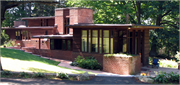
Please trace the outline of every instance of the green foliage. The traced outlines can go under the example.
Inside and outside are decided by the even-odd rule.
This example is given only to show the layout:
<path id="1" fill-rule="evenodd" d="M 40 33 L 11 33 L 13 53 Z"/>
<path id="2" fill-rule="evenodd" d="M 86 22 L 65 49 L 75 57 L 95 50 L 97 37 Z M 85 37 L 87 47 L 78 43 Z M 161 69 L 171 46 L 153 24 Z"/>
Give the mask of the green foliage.
<path id="1" fill-rule="evenodd" d="M 101 65 L 100 65 L 94 57 L 86 57 L 85 59 L 81 56 L 77 56 L 79 57 L 75 58 L 75 62 L 77 62 L 79 67 L 85 68 L 88 69 L 92 69 L 97 70 L 98 69 L 102 69 Z"/>
<path id="2" fill-rule="evenodd" d="M 2 70 L 1 75 L 4 76 L 12 75 L 12 72 L 8 71 L 3 71 Z"/>
<path id="3" fill-rule="evenodd" d="M 159 71 L 159 74 L 153 78 L 155 82 L 162 83 L 171 83 L 171 82 L 175 83 L 179 83 L 179 74 L 171 72 L 172 73 L 168 73 L 161 71 Z"/>
<path id="4" fill-rule="evenodd" d="M 74 66 L 78 66 L 78 63 L 74 61 L 75 62 L 73 62 L 69 65 Z"/>
<path id="5" fill-rule="evenodd" d="M 180 61 L 180 52 L 177 51 L 177 55 L 176 53 L 175 58 L 177 58 L 178 61 Z"/>
<path id="6" fill-rule="evenodd" d="M 69 75 L 66 73 L 58 73 L 57 76 L 58 78 L 65 79 L 69 79 Z"/>
<path id="7" fill-rule="evenodd" d="M 128 54 L 118 53 L 117 53 L 115 54 L 104 54 L 105 57 L 132 57 L 137 55 Z"/>
<path id="8" fill-rule="evenodd" d="M 15 46 L 15 41 L 17 40 L 14 39 L 12 39 L 7 42 L 5 42 L 5 44 L 8 48 L 9 47 Z"/>
<path id="9" fill-rule="evenodd" d="M 0 35 L 1 39 L 1 45 L 2 45 L 9 40 L 9 37 L 6 33 L 5 35 L 5 30 L 1 30 L 1 37 Z"/>
<path id="10" fill-rule="evenodd" d="M 35 73 L 31 76 L 34 78 L 45 78 L 45 74 L 43 73 L 37 72 L 39 73 L 32 72 Z"/>
<path id="11" fill-rule="evenodd" d="M 25 72 L 21 72 L 19 75 L 20 77 L 27 78 L 29 77 L 29 74 Z"/>
<path id="12" fill-rule="evenodd" d="M 177 62 L 172 60 L 160 60 L 159 65 L 161 67 L 174 68 L 178 68 Z"/>

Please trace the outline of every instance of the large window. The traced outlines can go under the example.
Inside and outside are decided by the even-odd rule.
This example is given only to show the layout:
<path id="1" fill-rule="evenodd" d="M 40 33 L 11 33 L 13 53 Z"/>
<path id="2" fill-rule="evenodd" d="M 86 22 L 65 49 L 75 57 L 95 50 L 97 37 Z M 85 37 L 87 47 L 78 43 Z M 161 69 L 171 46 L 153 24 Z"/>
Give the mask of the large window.
<path id="1" fill-rule="evenodd" d="M 110 30 L 82 30 L 81 35 L 81 51 L 83 52 L 87 52 L 91 53 L 89 52 L 102 53 L 113 53 L 113 30 L 108 31 Z"/>
<path id="2" fill-rule="evenodd" d="M 109 30 L 103 30 L 103 52 L 105 53 L 109 53 Z"/>
<path id="3" fill-rule="evenodd" d="M 53 50 L 71 50 L 72 45 L 71 42 L 73 40 L 63 39 L 65 40 L 61 39 L 51 39 L 50 42 L 50 49 Z"/>
<path id="4" fill-rule="evenodd" d="M 17 41 L 18 40 L 23 40 L 21 39 L 26 40 L 30 40 L 31 38 L 31 32 L 29 31 L 19 31 L 21 30 L 15 32 L 16 36 Z"/>
<path id="5" fill-rule="evenodd" d="M 119 31 L 119 51 L 123 53 L 126 53 L 127 51 L 127 34 L 126 36 L 127 31 L 123 30 L 124 31 Z"/>
<path id="6" fill-rule="evenodd" d="M 92 47 L 91 45 L 92 49 L 92 52 L 98 52 L 98 30 L 93 30 L 92 33 Z"/>
<path id="7" fill-rule="evenodd" d="M 83 52 L 87 52 L 87 30 L 82 30 L 81 45 L 81 51 Z"/>

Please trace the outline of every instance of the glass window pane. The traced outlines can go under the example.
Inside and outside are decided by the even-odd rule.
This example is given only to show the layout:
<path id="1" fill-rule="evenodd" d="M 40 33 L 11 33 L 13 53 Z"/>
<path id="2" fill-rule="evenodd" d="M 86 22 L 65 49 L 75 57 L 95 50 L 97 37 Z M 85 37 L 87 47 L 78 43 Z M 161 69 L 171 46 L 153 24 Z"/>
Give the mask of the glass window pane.
<path id="1" fill-rule="evenodd" d="M 103 52 L 105 53 L 109 53 L 109 30 L 104 30 L 103 33 Z"/>
<path id="2" fill-rule="evenodd" d="M 111 30 L 111 53 L 113 53 L 113 30 Z"/>
<path id="3" fill-rule="evenodd" d="M 92 33 L 92 52 L 98 52 L 98 30 L 93 30 Z"/>
<path id="4" fill-rule="evenodd" d="M 62 40 L 63 45 L 63 49 L 66 49 L 66 44 L 65 40 Z"/>
<path id="5" fill-rule="evenodd" d="M 54 49 L 54 40 L 52 38 L 50 41 L 50 49 Z"/>
<path id="6" fill-rule="evenodd" d="M 102 30 L 98 30 L 100 31 L 99 34 L 100 32 L 99 37 L 99 53 L 102 53 L 101 49 L 102 43 Z"/>
<path id="7" fill-rule="evenodd" d="M 87 52 L 87 30 L 82 30 L 82 34 L 81 43 L 81 48 L 82 52 Z"/>
<path id="8" fill-rule="evenodd" d="M 124 38 L 123 39 L 123 53 L 127 52 L 127 41 L 126 40 L 128 39 Z"/>
<path id="9" fill-rule="evenodd" d="M 67 43 L 67 49 L 70 50 L 71 50 L 71 40 L 68 40 Z"/>

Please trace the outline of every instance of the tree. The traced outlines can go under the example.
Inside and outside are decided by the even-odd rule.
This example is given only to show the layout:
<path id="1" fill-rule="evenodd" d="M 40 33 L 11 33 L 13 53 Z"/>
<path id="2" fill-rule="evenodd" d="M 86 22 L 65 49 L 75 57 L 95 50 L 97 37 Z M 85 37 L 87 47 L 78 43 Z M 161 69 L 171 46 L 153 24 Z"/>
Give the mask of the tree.
<path id="1" fill-rule="evenodd" d="M 4 15 L 5 17 L 5 13 L 7 9 L 19 6 L 21 4 L 29 3 L 34 2 L 46 4 L 56 4 L 59 2 L 57 0 L 51 1 L 23 1 L 19 0 L 21 1 L 17 0 L 18 1 L 1 1 L 1 26 L 2 24 L 2 23 L 5 19 Z M 1 70 L 3 71 L 2 64 L 1 66 L 1 61 L 0 59 Z"/>

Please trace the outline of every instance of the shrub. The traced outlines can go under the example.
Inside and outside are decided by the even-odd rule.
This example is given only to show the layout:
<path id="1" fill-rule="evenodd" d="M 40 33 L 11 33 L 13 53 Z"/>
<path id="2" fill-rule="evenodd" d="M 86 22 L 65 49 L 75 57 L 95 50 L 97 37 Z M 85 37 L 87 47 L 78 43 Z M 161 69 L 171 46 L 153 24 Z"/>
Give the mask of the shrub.
<path id="1" fill-rule="evenodd" d="M 21 77 L 25 77 L 26 78 L 30 75 L 27 73 L 23 72 L 18 75 Z"/>
<path id="2" fill-rule="evenodd" d="M 1 39 L 1 45 L 2 45 L 6 42 L 8 41 L 9 37 L 6 33 L 5 35 L 5 30 L 1 30 L 1 37 L 0 35 Z"/>
<path id="3" fill-rule="evenodd" d="M 66 73 L 58 73 L 57 76 L 58 78 L 65 79 L 69 79 L 69 75 Z"/>
<path id="4" fill-rule="evenodd" d="M 35 73 L 31 76 L 34 78 L 44 78 L 45 76 L 45 74 L 43 73 L 37 72 L 39 73 Z"/>
<path id="5" fill-rule="evenodd" d="M 179 74 L 173 72 L 169 73 L 163 72 L 164 71 L 159 71 L 159 74 L 155 77 L 153 78 L 155 82 L 160 83 L 179 83 Z"/>
<path id="6" fill-rule="evenodd" d="M 74 61 L 75 62 L 73 62 L 69 65 L 74 66 L 78 66 L 78 63 Z"/>
<path id="7" fill-rule="evenodd" d="M 8 71 L 3 71 L 2 70 L 1 75 L 5 76 L 9 75 L 12 75 L 12 72 Z"/>
<path id="8" fill-rule="evenodd" d="M 9 47 L 15 46 L 15 39 L 14 40 L 10 40 L 5 44 L 8 48 Z"/>
<path id="9" fill-rule="evenodd" d="M 176 53 L 175 58 L 177 58 L 177 62 L 180 61 L 180 52 L 177 51 L 177 55 Z"/>
<path id="10" fill-rule="evenodd" d="M 178 66 L 176 62 L 177 61 L 171 60 L 160 60 L 159 65 L 161 67 L 176 68 L 178 68 Z"/>
<path id="11" fill-rule="evenodd" d="M 101 65 L 100 65 L 94 57 L 90 56 L 91 57 L 86 57 L 85 59 L 81 56 L 77 56 L 79 57 L 75 58 L 75 62 L 77 62 L 78 66 L 83 68 L 97 70 L 98 69 L 102 69 Z"/>

